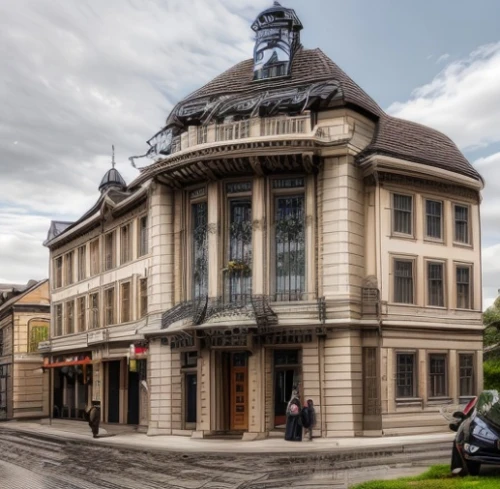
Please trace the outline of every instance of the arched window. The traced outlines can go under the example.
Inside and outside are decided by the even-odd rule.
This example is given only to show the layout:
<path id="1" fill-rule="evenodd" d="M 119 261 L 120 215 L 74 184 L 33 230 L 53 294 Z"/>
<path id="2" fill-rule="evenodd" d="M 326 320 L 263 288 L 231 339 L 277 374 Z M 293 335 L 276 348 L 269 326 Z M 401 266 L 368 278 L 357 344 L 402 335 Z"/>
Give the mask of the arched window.
<path id="1" fill-rule="evenodd" d="M 29 334 L 28 339 L 28 353 L 38 353 L 38 346 L 40 342 L 45 341 L 49 339 L 49 321 L 44 319 L 34 319 L 29 321 L 28 326 L 28 330 Z"/>

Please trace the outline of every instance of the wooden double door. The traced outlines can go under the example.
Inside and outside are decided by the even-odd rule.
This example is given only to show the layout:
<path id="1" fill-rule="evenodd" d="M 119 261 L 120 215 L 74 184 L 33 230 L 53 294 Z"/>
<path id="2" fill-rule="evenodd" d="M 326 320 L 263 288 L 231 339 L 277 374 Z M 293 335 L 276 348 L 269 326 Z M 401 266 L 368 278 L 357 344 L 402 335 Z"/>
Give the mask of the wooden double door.
<path id="1" fill-rule="evenodd" d="M 246 353 L 232 353 L 230 359 L 230 398 L 229 402 L 230 410 L 230 431 L 246 431 L 248 427 L 248 359 Z"/>

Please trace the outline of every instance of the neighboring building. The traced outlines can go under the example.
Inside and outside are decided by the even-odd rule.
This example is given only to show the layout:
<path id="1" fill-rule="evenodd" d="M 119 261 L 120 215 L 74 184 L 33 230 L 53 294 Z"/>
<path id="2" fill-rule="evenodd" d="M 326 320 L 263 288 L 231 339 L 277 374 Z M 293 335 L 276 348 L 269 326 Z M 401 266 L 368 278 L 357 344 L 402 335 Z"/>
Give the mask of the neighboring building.
<path id="1" fill-rule="evenodd" d="M 27 285 L 18 285 L 0 284 L 0 419 L 41 418 L 48 415 L 48 375 L 44 375 L 42 368 L 42 358 L 38 351 L 38 346 L 41 341 L 45 341 L 48 337 L 50 320 L 50 309 L 48 280 L 42 281 L 29 281 Z"/>
<path id="2" fill-rule="evenodd" d="M 131 196 L 113 161 L 113 168 L 106 173 L 99 187 L 101 194 L 94 206 L 75 223 L 52 222 L 45 245 L 50 249 L 50 273 L 53 326 L 50 340 L 40 346 L 46 357 L 46 366 L 53 371 L 53 396 L 51 404 L 54 417 L 82 420 L 84 411 L 92 400 L 101 402 L 103 421 L 147 426 L 148 412 L 145 385 L 147 367 L 144 353 L 139 354 L 129 369 L 130 344 L 140 346 L 142 337 L 137 333 L 146 323 L 147 301 L 147 276 L 150 265 L 147 230 L 148 226 L 147 187 Z"/>
<path id="3" fill-rule="evenodd" d="M 147 155 L 156 159 L 125 189 L 105 191 L 95 208 L 47 243 L 51 250 L 53 311 L 55 319 L 51 351 L 86 355 L 93 361 L 92 398 L 103 399 L 106 414 L 113 402 L 126 403 L 126 348 L 128 344 L 148 345 L 147 390 L 149 397 L 149 433 L 204 436 L 239 432 L 246 440 L 281 434 L 292 387 L 299 384 L 302 399 L 313 398 L 317 409 L 316 436 L 333 437 L 410 433 L 443 430 L 447 424 L 439 412 L 440 405 L 464 402 L 482 387 L 481 257 L 479 204 L 483 180 L 450 139 L 433 129 L 389 116 L 321 50 L 305 50 L 300 43 L 301 23 L 294 11 L 275 4 L 253 22 L 257 40 L 253 59 L 241 62 L 183 100 L 174 108 L 164 129 L 151 138 Z M 147 220 L 148 255 L 132 250 L 131 265 L 118 266 L 110 257 L 110 248 L 120 255 L 121 245 L 107 234 L 131 222 L 134 247 L 141 242 L 143 218 Z M 121 326 L 122 292 L 106 300 L 108 286 L 119 292 L 122 281 L 130 281 L 132 302 L 137 309 L 147 279 L 147 314 L 132 308 L 130 325 Z M 78 247 L 85 245 L 86 276 L 72 285 L 64 283 L 68 263 L 77 264 Z M 72 321 L 78 306 L 66 306 L 80 295 L 90 304 L 85 324 L 76 331 Z M 98 238 L 101 267 L 89 273 L 91 242 Z M 99 330 L 85 333 L 92 310 L 104 323 Z M 93 291 L 99 295 L 99 307 L 90 305 Z M 119 371 L 121 389 L 111 386 Z"/>

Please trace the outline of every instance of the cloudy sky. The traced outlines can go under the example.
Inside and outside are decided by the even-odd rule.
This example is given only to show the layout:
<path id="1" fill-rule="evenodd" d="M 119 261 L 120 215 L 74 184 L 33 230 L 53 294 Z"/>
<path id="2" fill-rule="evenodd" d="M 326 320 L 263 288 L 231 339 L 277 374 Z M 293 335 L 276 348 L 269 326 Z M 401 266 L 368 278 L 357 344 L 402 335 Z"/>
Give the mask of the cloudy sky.
<path id="1" fill-rule="evenodd" d="M 48 275 L 48 253 L 42 246 L 51 220 L 75 220 L 97 200 L 99 180 L 110 165 L 111 144 L 115 144 L 118 168 L 128 182 L 136 175 L 127 157 L 144 153 L 147 139 L 160 129 L 174 103 L 228 67 L 252 55 L 252 32 L 249 26 L 258 12 L 272 3 L 267 0 L 53 0 L 0 0 L 0 205 L 0 282 L 23 282 Z M 451 136 L 487 181 L 482 208 L 484 291 L 485 306 L 490 304 L 500 287 L 500 173 L 494 169 L 500 168 L 500 5 L 497 0 L 477 0 L 473 9 L 469 0 L 422 0 L 415 2 L 352 0 L 284 0 L 283 4 L 295 8 L 305 26 L 301 40 L 307 48 L 320 47 L 389 113 L 433 126 Z"/>

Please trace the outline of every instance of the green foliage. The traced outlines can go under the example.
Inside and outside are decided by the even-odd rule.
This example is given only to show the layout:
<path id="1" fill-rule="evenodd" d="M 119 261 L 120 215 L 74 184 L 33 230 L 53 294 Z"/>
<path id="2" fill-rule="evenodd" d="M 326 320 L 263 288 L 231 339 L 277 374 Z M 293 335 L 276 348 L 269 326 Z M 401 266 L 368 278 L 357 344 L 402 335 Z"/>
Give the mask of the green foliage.
<path id="1" fill-rule="evenodd" d="M 496 390 L 500 392 L 500 360 L 494 358 L 487 360 L 483 363 L 484 381 L 484 389 L 489 390 Z"/>
<path id="2" fill-rule="evenodd" d="M 472 488 L 477 489 L 498 489 L 499 482 L 497 477 L 487 477 L 483 476 L 475 477 L 455 477 L 451 474 L 449 465 L 438 465 L 432 467 L 426 472 L 418 476 L 386 481 L 373 481 L 360 484 L 353 487 L 350 489 L 468 489 Z"/>

